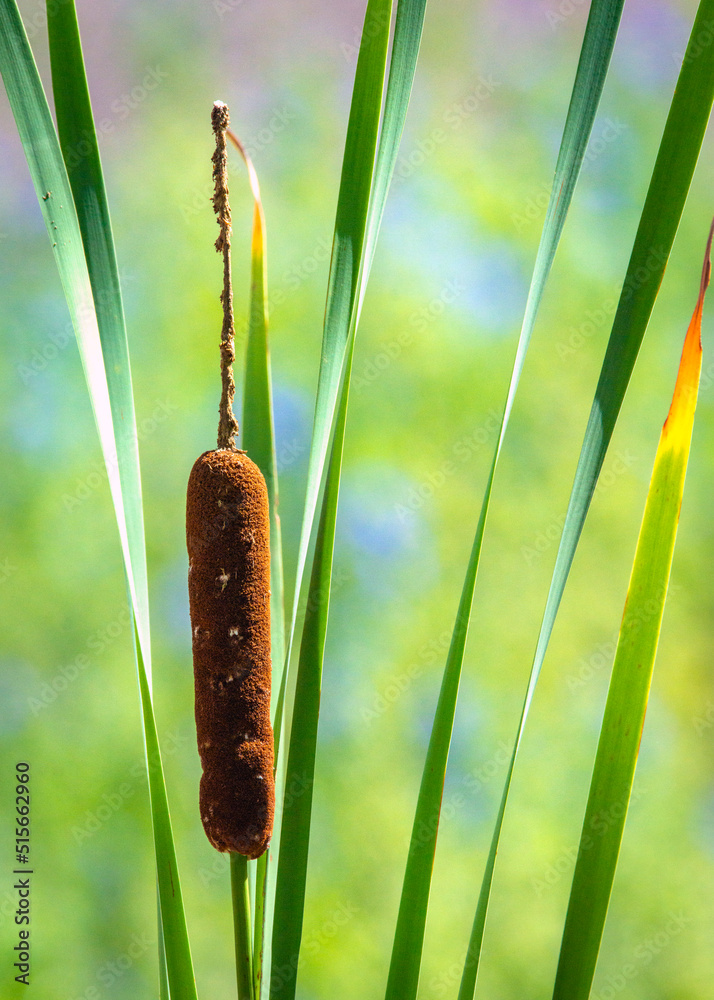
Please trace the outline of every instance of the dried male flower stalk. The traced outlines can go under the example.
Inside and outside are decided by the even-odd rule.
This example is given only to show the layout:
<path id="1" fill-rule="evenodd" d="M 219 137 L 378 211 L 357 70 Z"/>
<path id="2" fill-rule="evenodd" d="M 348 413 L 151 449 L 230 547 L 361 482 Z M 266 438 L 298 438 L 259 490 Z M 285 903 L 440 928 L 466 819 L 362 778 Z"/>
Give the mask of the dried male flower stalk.
<path id="1" fill-rule="evenodd" d="M 224 272 L 221 354 L 222 390 L 217 449 L 200 455 L 190 474 L 187 493 L 187 545 L 189 557 L 189 597 L 192 632 L 198 747 L 203 770 L 200 787 L 200 810 L 205 832 L 215 848 L 257 858 L 267 849 L 272 832 L 274 812 L 273 735 L 270 720 L 271 691 L 269 506 L 266 485 L 258 467 L 233 442 L 238 428 L 232 409 L 234 390 L 232 363 L 234 356 L 234 331 L 230 269 L 230 210 L 228 198 L 225 132 L 229 123 L 228 107 L 217 101 L 211 117 L 217 145 L 213 158 L 215 187 L 213 202 L 221 231 L 215 248 L 223 254 Z"/>

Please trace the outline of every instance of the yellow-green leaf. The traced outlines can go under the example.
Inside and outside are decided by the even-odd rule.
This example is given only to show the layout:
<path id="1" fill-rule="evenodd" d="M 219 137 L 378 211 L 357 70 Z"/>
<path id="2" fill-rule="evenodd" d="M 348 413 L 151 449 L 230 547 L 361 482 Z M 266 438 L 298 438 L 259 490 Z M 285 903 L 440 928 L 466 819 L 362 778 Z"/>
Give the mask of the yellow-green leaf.
<path id="1" fill-rule="evenodd" d="M 698 301 L 686 336 L 670 411 L 661 433 L 630 580 L 573 879 L 553 997 L 557 1000 L 587 1000 L 590 992 L 613 883 L 636 766 L 671 567 L 694 420 L 702 358 L 700 333 L 704 297 L 710 276 L 710 259 L 713 225 L 707 245 Z"/>

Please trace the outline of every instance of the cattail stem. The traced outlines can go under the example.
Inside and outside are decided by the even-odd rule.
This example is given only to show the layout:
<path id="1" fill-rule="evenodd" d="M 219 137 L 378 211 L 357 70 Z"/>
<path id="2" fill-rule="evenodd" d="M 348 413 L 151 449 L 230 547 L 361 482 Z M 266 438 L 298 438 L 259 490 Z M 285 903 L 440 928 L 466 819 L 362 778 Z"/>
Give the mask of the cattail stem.
<path id="1" fill-rule="evenodd" d="M 217 100 L 213 107 L 211 117 L 212 125 L 216 140 L 216 148 L 212 156 L 214 188 L 213 203 L 220 232 L 215 244 L 217 251 L 223 255 L 223 290 L 221 294 L 221 301 L 223 308 L 223 319 L 220 344 L 222 389 L 219 411 L 219 420 L 217 442 L 218 449 L 238 450 L 233 438 L 238 434 L 239 427 L 233 412 L 235 385 L 233 373 L 235 329 L 234 324 L 231 273 L 231 215 L 228 194 L 226 131 L 230 123 L 229 110 L 226 104 Z"/>
<path id="2" fill-rule="evenodd" d="M 247 858 L 239 853 L 231 853 L 230 858 L 231 887 L 234 917 L 234 938 L 236 965 L 238 1000 L 255 1000 L 253 976 L 252 933 Z"/>

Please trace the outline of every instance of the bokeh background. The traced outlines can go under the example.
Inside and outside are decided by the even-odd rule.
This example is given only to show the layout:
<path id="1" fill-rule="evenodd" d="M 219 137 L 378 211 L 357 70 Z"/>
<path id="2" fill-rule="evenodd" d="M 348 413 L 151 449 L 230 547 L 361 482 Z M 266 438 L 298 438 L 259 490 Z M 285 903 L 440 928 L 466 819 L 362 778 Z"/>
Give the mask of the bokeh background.
<path id="1" fill-rule="evenodd" d="M 502 406 L 587 12 L 579 0 L 456 0 L 430 8 L 409 118 L 359 332 L 349 417 L 323 692 L 300 997 L 376 997 L 384 987 L 414 805 L 439 682 Z M 78 8 L 123 283 L 141 441 L 155 664 L 155 698 L 200 997 L 234 996 L 228 869 L 199 826 L 184 532 L 185 485 L 193 460 L 216 441 L 220 268 L 210 201 L 211 102 L 225 99 L 259 172 L 266 211 L 280 495 L 289 596 L 293 587 L 334 213 L 363 2 L 220 0 L 79 2 Z M 58 1000 L 115 1000 L 157 996 L 153 857 L 134 670 L 117 533 L 84 381 L 53 259 L 5 95 L 0 100 L 0 410 L 1 790 L 0 993 Z M 454 997 L 510 747 L 517 723 L 574 468 L 618 293 L 694 12 L 693 0 L 628 0 L 600 112 L 537 327 L 501 461 L 483 555 L 445 794 L 420 998 Z M 497 868 L 478 995 L 496 1000 L 549 997 L 614 646 L 651 467 L 695 293 L 713 200 L 714 148 L 708 134 L 676 243 L 571 576 L 520 755 Z M 701 1000 L 712 984 L 714 857 L 712 634 L 714 367 L 711 304 L 704 320 L 704 375 L 671 587 L 631 808 L 593 995 L 653 1000 Z M 30 760 L 34 784 L 33 985 L 24 992 L 12 982 L 12 768 L 17 759 Z M 244 343 L 252 202 L 238 158 L 231 165 L 239 351 Z M 21 3 L 43 78 L 49 80 L 42 2 Z"/>

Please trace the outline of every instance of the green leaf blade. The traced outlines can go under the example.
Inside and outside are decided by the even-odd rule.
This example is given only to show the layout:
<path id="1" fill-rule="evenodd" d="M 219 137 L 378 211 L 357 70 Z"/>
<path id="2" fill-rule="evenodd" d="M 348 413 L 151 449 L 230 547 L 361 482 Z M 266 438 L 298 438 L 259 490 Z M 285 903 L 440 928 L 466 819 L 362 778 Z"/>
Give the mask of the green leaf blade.
<path id="1" fill-rule="evenodd" d="M 117 472 L 121 483 L 128 552 L 147 669 L 151 677 L 149 630 L 148 590 L 141 486 L 136 425 L 128 347 L 116 257 L 108 208 L 74 2 L 69 0 L 61 5 L 54 5 L 48 16 L 48 27 L 54 100 L 60 145 L 74 199 L 94 301 L 109 395 L 117 457 Z"/>
<path id="2" fill-rule="evenodd" d="M 76 203 L 55 129 L 15 0 L 0 0 L 0 68 L 43 214 L 75 331 L 107 471 L 119 531 L 134 625 L 135 651 L 141 703 L 157 866 L 159 905 L 163 929 L 159 936 L 161 990 L 165 992 L 164 953 L 173 1000 L 195 1000 L 196 993 L 151 696 L 148 603 L 138 455 L 127 348 L 115 261 L 99 161 L 81 164 Z M 77 99 L 76 118 L 94 133 L 73 3 L 57 8 L 58 20 L 49 19 L 54 58 L 65 64 L 66 76 L 59 86 L 60 119 L 67 123 Z M 84 243 L 76 206 L 80 209 L 87 238 Z"/>
<path id="3" fill-rule="evenodd" d="M 416 996 L 437 835 L 439 813 L 468 628 L 485 527 L 498 460 L 544 289 L 550 272 L 590 136 L 610 60 L 624 0 L 595 0 L 588 20 L 557 161 L 552 188 L 531 281 L 513 369 L 462 592 L 424 768 L 407 863 L 387 988 L 387 1000 Z M 490 851 L 473 926 L 460 992 L 462 1000 L 473 995 L 497 846 L 496 842 Z M 495 826 L 500 829 L 505 808 L 503 803 Z"/>
<path id="4" fill-rule="evenodd" d="M 391 0 L 369 0 L 365 16 L 365 31 L 358 58 L 340 182 L 323 333 L 323 337 L 302 530 L 300 538 L 293 609 L 287 634 L 285 666 L 280 685 L 276 714 L 276 811 L 268 868 L 278 859 L 275 889 L 269 884 L 265 899 L 265 944 L 270 946 L 271 994 L 278 989 L 294 993 L 302 917 L 300 913 L 297 938 L 292 938 L 283 911 L 294 913 L 298 899 L 304 898 L 306 867 L 301 865 L 296 875 L 286 871 L 283 851 L 299 851 L 305 837 L 309 838 L 310 804 L 291 828 L 298 830 L 296 843 L 286 848 L 282 825 L 289 751 L 283 746 L 302 739 L 307 747 L 315 744 L 322 657 L 314 632 L 320 622 L 313 622 L 313 638 L 308 634 L 301 645 L 303 701 L 310 706 L 301 716 L 296 714 L 294 732 L 288 699 L 288 670 L 303 594 L 309 605 L 313 579 L 322 572 L 314 554 L 308 579 L 308 555 L 320 494 L 325 497 L 326 460 L 337 417 L 337 408 L 342 398 L 346 404 L 343 368 L 354 321 L 375 160 L 389 35 Z M 317 533 L 323 536 L 323 555 L 332 545 L 318 524 Z M 283 888 L 278 901 L 276 884 L 282 879 Z M 278 956 L 287 954 L 287 967 Z M 309 666 L 305 658 L 312 656 Z"/>
<path id="5" fill-rule="evenodd" d="M 473 544 L 444 672 L 426 757 L 412 831 L 385 995 L 386 1000 L 413 1000 L 417 995 L 440 812 L 462 667 L 485 524 L 485 514 L 482 514 Z"/>
<path id="6" fill-rule="evenodd" d="M 684 207 L 714 99 L 714 53 L 710 45 L 700 52 L 697 39 L 707 20 L 714 17 L 714 0 L 701 0 L 695 20 L 668 116 L 637 232 L 597 386 L 568 507 L 536 655 L 536 676 L 540 669 L 583 525 L 614 428 L 659 289 Z"/>
<path id="7" fill-rule="evenodd" d="M 307 573 L 306 563 L 324 477 L 329 444 L 333 432 L 339 392 L 343 377 L 348 341 L 354 323 L 362 266 L 379 128 L 392 6 L 392 0 L 368 0 L 356 72 L 344 153 L 330 268 L 313 430 L 309 461 L 305 506 L 299 546 L 294 599 L 287 644 L 287 656 L 289 660 L 296 627 L 299 601 Z"/>
<path id="8" fill-rule="evenodd" d="M 274 1000 L 294 1000 L 297 980 L 297 958 L 300 952 L 310 836 L 311 815 L 324 652 L 329 610 L 330 587 L 348 398 L 347 390 L 341 396 L 316 541 L 304 627 L 302 634 L 294 703 L 295 723 L 291 732 L 285 782 L 286 794 L 283 804 L 281 824 L 281 847 L 275 894 L 275 921 L 272 943 L 272 967 L 270 997 Z M 347 379 L 351 368 L 352 355 L 349 351 Z"/>
<path id="9" fill-rule="evenodd" d="M 478 962 L 494 866 L 517 753 L 573 559 L 622 402 L 649 319 L 679 223 L 714 97 L 714 54 L 710 48 L 700 56 L 696 55 L 697 37 L 714 13 L 713 0 L 701 0 L 669 113 L 632 252 L 588 423 L 574 480 L 510 764 L 508 768 L 469 946 L 459 1000 L 471 1000 L 474 994 Z"/>
<path id="10" fill-rule="evenodd" d="M 288 652 L 289 659 L 307 564 L 307 555 L 330 437 L 329 460 L 307 598 L 308 613 L 303 630 L 292 715 L 295 721 L 290 734 L 289 759 L 278 766 L 277 789 L 288 789 L 287 816 L 276 810 L 281 839 L 273 941 L 273 996 L 276 990 L 294 991 L 295 975 L 288 970 L 297 963 L 305 890 L 321 674 L 329 596 L 329 568 L 331 564 L 342 449 L 354 337 L 410 95 L 423 22 L 425 0 L 399 0 L 388 80 L 385 111 L 380 130 L 379 123 L 389 32 L 391 3 L 369 3 L 364 24 L 378 29 L 364 33 L 358 61 L 338 205 L 331 267 L 306 500 Z M 294 782 L 290 775 L 300 778 L 299 803 L 289 791 Z M 277 940 L 286 921 L 289 929 L 285 940 Z M 269 898 L 265 905 L 269 921 L 273 921 Z"/>
<path id="11" fill-rule="evenodd" d="M 270 580 L 272 685 L 271 690 L 271 721 L 274 728 L 275 756 L 279 752 L 280 722 L 278 707 L 283 686 L 284 660 L 284 585 L 281 530 L 278 508 L 278 474 L 276 456 L 270 356 L 268 333 L 267 254 L 267 231 L 257 172 L 241 141 L 232 129 L 228 129 L 227 135 L 240 154 L 247 168 L 254 204 L 251 250 L 249 315 L 245 365 L 241 443 L 263 474 L 268 494 L 270 529 Z M 271 855 L 270 849 L 255 862 L 254 924 L 252 948 L 253 988 L 255 998 L 261 995 L 265 955 L 265 918 Z M 237 909 L 234 894 L 234 921 L 237 931 L 243 919 L 243 909 Z M 273 835 L 275 841 L 279 841 L 279 819 Z"/>
<path id="12" fill-rule="evenodd" d="M 698 304 L 687 334 L 670 413 L 662 431 L 645 506 L 616 652 L 571 890 L 553 996 L 555 1000 L 587 1000 L 590 993 L 614 879 L 636 767 L 672 563 L 692 433 L 702 358 L 700 334 L 703 299 L 710 272 L 709 258 L 712 236 L 710 231 Z"/>

